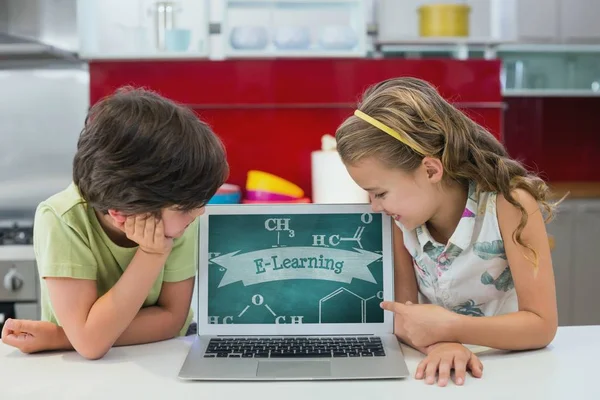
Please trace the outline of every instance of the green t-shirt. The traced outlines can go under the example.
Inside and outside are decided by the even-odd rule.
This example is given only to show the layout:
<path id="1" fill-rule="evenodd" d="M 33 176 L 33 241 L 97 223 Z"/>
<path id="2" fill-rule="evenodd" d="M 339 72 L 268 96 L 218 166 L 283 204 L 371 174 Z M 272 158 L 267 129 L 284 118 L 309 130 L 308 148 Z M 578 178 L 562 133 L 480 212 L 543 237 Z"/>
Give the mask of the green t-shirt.
<path id="1" fill-rule="evenodd" d="M 120 247 L 113 243 L 102 228 L 92 207 L 88 206 L 75 185 L 70 186 L 41 203 L 36 210 L 34 226 L 34 249 L 41 281 L 41 301 L 42 319 L 60 325 L 52 308 L 44 278 L 55 277 L 95 280 L 97 284 L 98 296 L 102 296 L 115 285 L 122 275 L 136 252 L 138 247 L 130 248 Z M 143 307 L 156 305 L 160 294 L 163 282 L 176 282 L 185 280 L 195 276 L 197 251 L 198 220 L 195 220 L 181 237 L 174 240 L 173 247 L 164 267 L 146 298 Z M 187 319 L 179 334 L 184 336 L 194 315 L 190 308 Z"/>

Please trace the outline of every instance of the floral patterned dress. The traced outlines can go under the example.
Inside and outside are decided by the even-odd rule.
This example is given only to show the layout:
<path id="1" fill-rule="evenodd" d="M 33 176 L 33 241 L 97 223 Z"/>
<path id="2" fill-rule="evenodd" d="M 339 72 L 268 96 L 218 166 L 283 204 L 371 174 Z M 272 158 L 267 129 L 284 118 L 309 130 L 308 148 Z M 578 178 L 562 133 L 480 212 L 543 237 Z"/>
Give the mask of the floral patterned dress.
<path id="1" fill-rule="evenodd" d="M 403 233 L 405 246 L 411 254 L 418 282 L 420 302 L 435 304 L 464 315 L 479 316 L 492 316 L 518 311 L 518 302 L 499 227 L 496 210 L 496 193 L 488 192 L 476 193 L 475 184 L 471 183 L 469 187 L 469 196 L 460 222 L 446 245 L 438 243 L 431 235 L 424 224 L 411 231 L 407 231 L 401 224 L 397 223 Z"/>

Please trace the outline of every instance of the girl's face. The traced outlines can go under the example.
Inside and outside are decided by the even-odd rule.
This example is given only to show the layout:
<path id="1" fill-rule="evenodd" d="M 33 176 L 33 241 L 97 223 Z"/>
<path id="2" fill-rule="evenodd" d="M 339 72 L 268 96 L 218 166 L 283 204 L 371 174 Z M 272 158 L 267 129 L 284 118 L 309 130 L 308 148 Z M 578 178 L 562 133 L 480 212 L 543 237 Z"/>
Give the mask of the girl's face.
<path id="1" fill-rule="evenodd" d="M 364 159 L 355 165 L 346 165 L 347 169 L 350 175 L 357 184 L 369 193 L 370 200 L 373 211 L 386 213 L 402 224 L 407 229 L 412 230 L 428 221 L 436 212 L 440 205 L 438 203 L 439 196 L 436 192 L 442 174 L 441 165 L 438 159 L 425 158 L 420 166 L 416 170 L 408 172 L 398 169 L 392 169 L 385 166 L 374 157 Z"/>

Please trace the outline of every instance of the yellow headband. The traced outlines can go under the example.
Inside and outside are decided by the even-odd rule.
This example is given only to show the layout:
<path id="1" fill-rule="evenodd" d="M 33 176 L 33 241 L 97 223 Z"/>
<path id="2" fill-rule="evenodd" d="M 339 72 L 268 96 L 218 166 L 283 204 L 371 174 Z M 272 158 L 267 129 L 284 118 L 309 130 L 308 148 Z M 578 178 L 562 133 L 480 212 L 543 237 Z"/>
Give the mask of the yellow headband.
<path id="1" fill-rule="evenodd" d="M 398 140 L 412 149 L 418 153 L 422 155 L 426 155 L 421 146 L 420 146 L 410 138 L 403 138 L 399 133 L 388 126 L 371 117 L 363 112 L 359 110 L 355 110 L 354 115 L 359 118 L 377 128 Z"/>

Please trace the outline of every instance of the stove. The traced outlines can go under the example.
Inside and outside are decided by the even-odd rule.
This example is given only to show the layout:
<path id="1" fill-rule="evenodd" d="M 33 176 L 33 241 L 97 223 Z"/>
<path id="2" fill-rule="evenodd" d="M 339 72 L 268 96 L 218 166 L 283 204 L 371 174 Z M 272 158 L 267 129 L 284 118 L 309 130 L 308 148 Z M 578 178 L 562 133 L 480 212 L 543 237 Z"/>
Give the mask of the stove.
<path id="1" fill-rule="evenodd" d="M 0 331 L 6 319 L 11 318 L 36 320 L 40 319 L 39 290 L 39 283 L 37 267 L 33 247 L 33 221 L 28 219 L 1 219 L 0 224 Z"/>
<path id="2" fill-rule="evenodd" d="M 0 246 L 5 245 L 32 245 L 33 241 L 33 221 L 29 220 L 7 220 L 3 221 L 0 221 Z"/>

